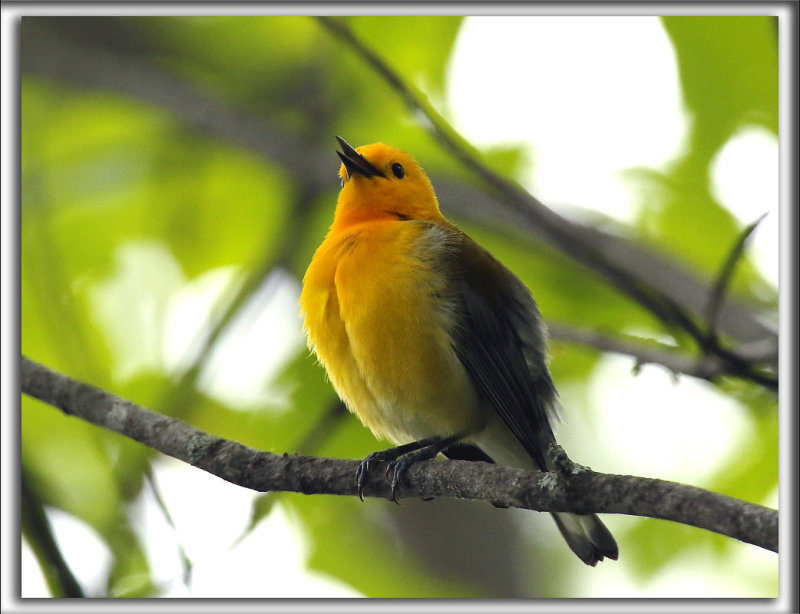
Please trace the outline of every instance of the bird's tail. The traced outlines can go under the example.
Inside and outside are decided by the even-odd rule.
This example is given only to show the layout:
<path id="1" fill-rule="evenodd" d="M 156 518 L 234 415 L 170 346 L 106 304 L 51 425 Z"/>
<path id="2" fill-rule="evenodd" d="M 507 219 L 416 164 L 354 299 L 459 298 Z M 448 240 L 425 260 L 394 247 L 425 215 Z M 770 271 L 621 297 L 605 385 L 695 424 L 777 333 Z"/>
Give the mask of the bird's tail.
<path id="1" fill-rule="evenodd" d="M 614 560 L 618 559 L 618 546 L 613 536 L 596 514 L 584 515 L 563 512 L 559 512 L 552 515 L 561 533 L 571 550 L 587 565 L 594 566 L 606 557 Z"/>
<path id="2" fill-rule="evenodd" d="M 618 546 L 613 536 L 596 514 L 581 515 L 564 512 L 557 512 L 552 515 L 560 531 L 571 550 L 587 565 L 594 566 L 605 558 L 616 560 L 618 556 Z M 498 462 L 512 466 L 534 468 L 536 464 L 530 454 L 524 450 L 508 429 L 501 426 L 493 430 L 486 428 L 482 434 L 482 440 L 478 446 L 465 443 L 459 443 L 449 447 L 444 453 L 448 458 L 475 461 Z M 544 460 L 548 471 L 556 471 L 549 459 Z"/>

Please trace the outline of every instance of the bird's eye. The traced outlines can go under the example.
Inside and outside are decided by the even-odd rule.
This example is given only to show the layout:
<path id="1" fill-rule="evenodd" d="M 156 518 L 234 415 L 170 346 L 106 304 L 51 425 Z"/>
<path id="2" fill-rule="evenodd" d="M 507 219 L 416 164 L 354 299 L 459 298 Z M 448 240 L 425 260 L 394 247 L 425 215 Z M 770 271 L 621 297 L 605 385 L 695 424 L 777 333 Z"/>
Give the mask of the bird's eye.
<path id="1" fill-rule="evenodd" d="M 392 171 L 395 176 L 399 179 L 401 179 L 405 176 L 405 172 L 403 167 L 402 165 L 398 163 L 394 163 L 392 166 Z"/>

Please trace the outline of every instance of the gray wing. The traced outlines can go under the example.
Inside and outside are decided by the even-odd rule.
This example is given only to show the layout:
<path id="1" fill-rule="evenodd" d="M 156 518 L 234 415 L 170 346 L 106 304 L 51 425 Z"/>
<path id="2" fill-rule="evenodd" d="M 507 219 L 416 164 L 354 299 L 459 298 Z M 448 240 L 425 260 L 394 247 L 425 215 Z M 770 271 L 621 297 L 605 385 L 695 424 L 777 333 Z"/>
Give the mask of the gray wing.
<path id="1" fill-rule="evenodd" d="M 454 332 L 455 349 L 481 399 L 496 411 L 540 468 L 546 469 L 545 455 L 549 443 L 555 441 L 550 421 L 556 418 L 556 391 L 545 362 L 546 334 L 536 303 L 525 285 L 510 271 L 486 251 L 462 233 L 459 241 L 452 246 L 448 270 L 453 276 L 453 302 L 458 323 Z"/>

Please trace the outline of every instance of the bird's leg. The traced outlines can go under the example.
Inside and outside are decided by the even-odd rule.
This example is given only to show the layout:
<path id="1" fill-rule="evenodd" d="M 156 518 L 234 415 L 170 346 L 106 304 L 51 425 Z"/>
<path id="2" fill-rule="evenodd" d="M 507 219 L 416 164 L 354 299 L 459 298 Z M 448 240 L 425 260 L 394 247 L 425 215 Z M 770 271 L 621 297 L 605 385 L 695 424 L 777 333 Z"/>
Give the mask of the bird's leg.
<path id="1" fill-rule="evenodd" d="M 411 465 L 420 461 L 433 459 L 441 452 L 460 438 L 460 434 L 446 438 L 434 437 L 424 439 L 381 451 L 375 452 L 366 457 L 359 465 L 357 472 L 358 495 L 363 502 L 363 490 L 366 485 L 367 477 L 374 464 L 388 461 L 386 472 L 386 478 L 392 472 L 391 484 L 392 500 L 397 502 L 396 493 L 400 478 Z"/>
<path id="2" fill-rule="evenodd" d="M 440 453 L 459 439 L 461 435 L 455 435 L 447 438 L 440 438 L 414 451 L 402 455 L 388 463 L 386 474 L 388 479 L 389 472 L 392 472 L 391 485 L 392 501 L 398 504 L 397 493 L 397 489 L 400 481 L 406 472 L 413 464 L 422 461 L 434 459 Z"/>
<path id="3" fill-rule="evenodd" d="M 366 484 L 367 477 L 374 464 L 387 461 L 393 461 L 404 454 L 415 451 L 439 441 L 441 438 L 434 437 L 413 442 L 384 450 L 371 453 L 364 459 L 360 463 L 356 474 L 359 498 L 363 501 L 363 490 Z"/>

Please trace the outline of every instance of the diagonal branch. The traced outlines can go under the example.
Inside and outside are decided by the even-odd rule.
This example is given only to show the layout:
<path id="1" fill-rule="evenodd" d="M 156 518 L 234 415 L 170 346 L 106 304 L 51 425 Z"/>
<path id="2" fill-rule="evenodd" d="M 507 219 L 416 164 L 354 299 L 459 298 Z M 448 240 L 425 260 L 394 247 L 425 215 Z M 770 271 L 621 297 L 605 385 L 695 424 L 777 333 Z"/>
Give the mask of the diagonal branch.
<path id="1" fill-rule="evenodd" d="M 542 511 L 570 511 L 580 513 L 616 513 L 665 519 L 709 530 L 777 552 L 778 548 L 778 511 L 693 487 L 655 479 L 597 473 L 585 468 L 560 474 L 548 474 L 477 462 L 457 461 L 431 461 L 412 466 L 407 473 L 408 481 L 399 486 L 397 498 L 438 496 L 488 501 L 498 505 Z M 205 433 L 183 422 L 144 408 L 105 391 L 62 375 L 23 356 L 21 360 L 21 388 L 22 392 L 90 422 L 126 436 L 235 484 L 258 491 L 287 491 L 311 494 L 357 495 L 355 476 L 358 461 L 268 453 Z M 390 498 L 390 486 L 380 472 L 372 472 L 364 491 L 366 496 Z"/>
<path id="2" fill-rule="evenodd" d="M 690 356 L 671 346 L 648 339 L 644 340 L 628 335 L 617 334 L 612 337 L 587 329 L 556 324 L 548 324 L 548 332 L 551 339 L 574 343 L 593 348 L 600 351 L 632 357 L 639 366 L 648 364 L 661 365 L 676 375 L 683 374 L 712 382 L 729 373 L 729 369 L 721 359 L 714 355 Z M 737 355 L 751 364 L 767 362 L 777 355 L 777 343 L 765 343 L 758 342 L 737 347 Z"/>
<path id="3" fill-rule="evenodd" d="M 684 331 L 693 339 L 703 354 L 718 357 L 730 373 L 752 381 L 772 390 L 778 390 L 778 378 L 760 372 L 735 353 L 709 341 L 703 329 L 696 321 L 696 316 L 671 295 L 662 291 L 648 279 L 632 272 L 613 260 L 595 243 L 587 240 L 587 233 L 550 209 L 515 182 L 497 174 L 481 162 L 477 153 L 433 106 L 424 94 L 403 80 L 395 70 L 385 62 L 381 56 L 361 41 L 343 20 L 330 17 L 317 17 L 318 23 L 345 43 L 400 96 L 412 112 L 420 113 L 426 118 L 435 137 L 469 171 L 480 178 L 516 211 L 534 219 L 553 245 L 591 270 L 605 277 L 611 284 L 657 316 L 665 324 Z"/>
<path id="4" fill-rule="evenodd" d="M 648 364 L 655 364 L 663 366 L 675 375 L 683 374 L 710 381 L 726 373 L 723 363 L 714 356 L 705 356 L 698 358 L 691 357 L 677 351 L 673 348 L 660 343 L 651 342 L 647 344 L 627 336 L 610 337 L 590 330 L 551 324 L 548 328 L 550 338 L 582 345 L 605 352 L 629 356 L 635 359 L 637 367 Z"/>

